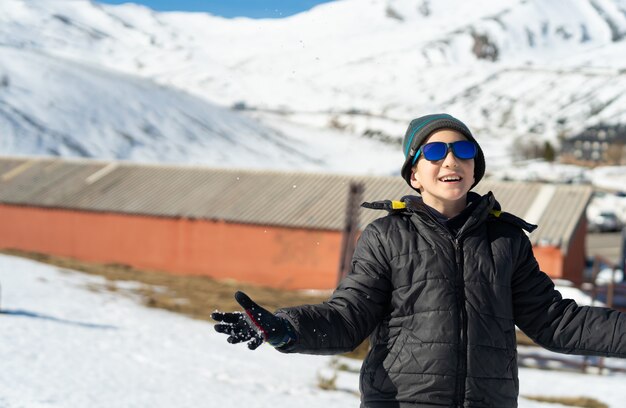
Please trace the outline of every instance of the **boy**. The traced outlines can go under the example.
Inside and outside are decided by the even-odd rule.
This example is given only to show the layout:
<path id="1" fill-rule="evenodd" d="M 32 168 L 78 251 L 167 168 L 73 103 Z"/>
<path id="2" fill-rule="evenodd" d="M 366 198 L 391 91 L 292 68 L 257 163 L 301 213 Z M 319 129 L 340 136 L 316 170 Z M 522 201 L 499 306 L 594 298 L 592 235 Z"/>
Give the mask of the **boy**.
<path id="1" fill-rule="evenodd" d="M 375 408 L 400 407 L 517 407 L 518 384 L 515 324 L 542 347 L 558 352 L 626 358 L 626 314 L 605 308 L 578 306 L 573 300 L 563 299 L 548 276 L 540 271 L 525 232 L 537 228 L 510 214 L 503 213 L 492 193 L 481 196 L 470 191 L 485 174 L 485 161 L 483 152 L 468 128 L 459 120 L 447 114 L 421 116 L 411 122 L 404 138 L 403 146 L 406 159 L 401 171 L 402 176 L 421 196 L 404 197 L 401 204 L 387 201 L 363 204 L 369 207 L 389 210 L 390 214 L 374 221 L 363 230 L 354 254 L 352 271 L 340 284 L 326 303 L 279 309 L 275 315 L 262 308 L 240 291 L 235 296 L 246 313 L 213 313 L 216 331 L 227 334 L 230 343 L 246 341 L 252 350 L 265 341 L 286 353 L 335 354 L 352 350 L 369 335 L 371 348 L 360 370 L 361 407 Z"/>

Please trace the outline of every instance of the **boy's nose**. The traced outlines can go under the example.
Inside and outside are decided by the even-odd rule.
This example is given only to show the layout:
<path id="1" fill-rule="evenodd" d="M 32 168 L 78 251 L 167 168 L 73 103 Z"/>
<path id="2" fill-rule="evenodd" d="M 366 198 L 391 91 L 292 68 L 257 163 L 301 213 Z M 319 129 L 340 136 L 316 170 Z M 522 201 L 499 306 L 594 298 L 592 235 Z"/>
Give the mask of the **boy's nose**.
<path id="1" fill-rule="evenodd" d="M 456 167 L 458 166 L 458 162 L 451 149 L 445 154 L 443 165 L 446 167 Z"/>

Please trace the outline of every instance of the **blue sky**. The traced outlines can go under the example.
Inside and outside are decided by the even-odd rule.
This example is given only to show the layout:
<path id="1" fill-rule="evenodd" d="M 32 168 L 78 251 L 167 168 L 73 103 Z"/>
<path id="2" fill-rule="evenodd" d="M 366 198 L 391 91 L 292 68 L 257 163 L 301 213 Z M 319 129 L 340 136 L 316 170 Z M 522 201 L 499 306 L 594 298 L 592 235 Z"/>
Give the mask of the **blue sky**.
<path id="1" fill-rule="evenodd" d="M 328 2 L 333 0 L 96 0 L 101 3 L 118 4 L 131 2 L 141 4 L 158 11 L 197 11 L 206 12 L 225 17 L 232 17 L 243 16 L 253 18 L 280 18 L 295 14 L 299 12 L 307 10 L 318 4 Z"/>

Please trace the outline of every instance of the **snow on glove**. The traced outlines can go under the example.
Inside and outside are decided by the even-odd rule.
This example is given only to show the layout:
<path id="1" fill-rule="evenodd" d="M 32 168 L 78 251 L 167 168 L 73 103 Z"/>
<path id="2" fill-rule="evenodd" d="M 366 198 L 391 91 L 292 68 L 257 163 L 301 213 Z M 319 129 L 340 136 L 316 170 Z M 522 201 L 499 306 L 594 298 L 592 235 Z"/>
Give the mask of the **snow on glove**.
<path id="1" fill-rule="evenodd" d="M 248 348 L 253 350 L 260 346 L 264 341 L 275 347 L 281 347 L 291 342 L 295 341 L 296 337 L 293 327 L 286 319 L 276 316 L 267 310 L 263 308 L 250 299 L 245 293 L 239 291 L 235 293 L 235 298 L 242 307 L 245 313 L 239 312 L 221 313 L 223 312 L 213 312 L 211 317 L 221 323 L 214 326 L 216 331 L 228 335 L 227 341 L 232 344 L 248 341 Z"/>

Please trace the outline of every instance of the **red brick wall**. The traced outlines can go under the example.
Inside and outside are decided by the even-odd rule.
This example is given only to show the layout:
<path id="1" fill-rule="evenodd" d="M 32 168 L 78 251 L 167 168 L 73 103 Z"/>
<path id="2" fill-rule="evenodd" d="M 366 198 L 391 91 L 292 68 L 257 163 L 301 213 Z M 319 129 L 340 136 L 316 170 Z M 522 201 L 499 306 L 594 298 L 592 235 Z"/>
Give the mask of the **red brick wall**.
<path id="1" fill-rule="evenodd" d="M 561 251 L 558 247 L 548 246 L 542 246 L 540 247 L 534 247 L 533 251 L 541 270 L 543 271 L 553 278 L 559 278 L 568 279 L 563 276 L 563 257 Z"/>
<path id="2" fill-rule="evenodd" d="M 566 257 L 562 252 L 560 248 L 550 246 L 544 247 L 534 247 L 534 252 L 541 269 L 553 278 L 567 279 L 578 285 L 583 282 L 583 272 L 585 265 L 585 256 L 586 220 L 583 220 L 578 226 L 570 242 Z"/>
<path id="3" fill-rule="evenodd" d="M 118 263 L 181 274 L 209 276 L 218 279 L 228 279 L 287 289 L 333 289 L 336 284 L 341 238 L 341 232 L 305 230 L 226 223 L 220 222 L 100 213 L 0 205 L 0 248 L 12 248 L 105 263 Z M 572 261 L 564 261 L 560 249 L 553 247 L 535 247 L 535 255 L 542 270 L 555 278 L 563 277 L 577 282 L 578 273 L 582 277 L 582 263 L 577 270 L 578 260 L 584 253 L 584 232 L 578 231 L 569 252 L 575 255 Z"/>
<path id="4" fill-rule="evenodd" d="M 176 219 L 103 213 L 95 213 L 0 205 L 0 248 L 11 248 L 57 255 L 98 262 L 127 264 L 140 268 L 151 268 L 183 274 L 204 275 L 219 279 L 231 279 L 287 289 L 322 289 L 335 288 L 341 238 L 340 232 L 299 230 L 295 229 L 234 224 L 201 220 Z"/>
<path id="5" fill-rule="evenodd" d="M 586 245 L 587 221 L 585 217 L 583 217 L 576 230 L 570 242 L 567 255 L 564 260 L 563 267 L 565 278 L 572 281 L 576 284 L 581 284 L 583 281 L 583 272 L 585 267 Z"/>

